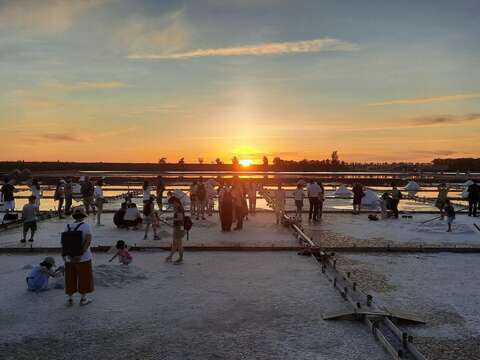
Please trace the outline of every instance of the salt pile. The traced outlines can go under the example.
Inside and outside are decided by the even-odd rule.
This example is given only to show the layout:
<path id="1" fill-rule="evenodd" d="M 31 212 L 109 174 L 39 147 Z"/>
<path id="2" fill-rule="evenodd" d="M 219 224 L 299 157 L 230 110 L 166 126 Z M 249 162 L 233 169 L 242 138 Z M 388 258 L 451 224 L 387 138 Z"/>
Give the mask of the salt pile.
<path id="1" fill-rule="evenodd" d="M 379 197 L 377 193 L 371 190 L 367 189 L 365 192 L 365 196 L 363 197 L 361 202 L 362 206 L 371 207 L 375 207 L 379 205 L 379 201 L 380 201 Z"/>
<path id="2" fill-rule="evenodd" d="M 353 192 L 352 192 L 344 185 L 340 185 L 338 189 L 334 192 L 334 196 L 336 197 L 343 198 L 351 197 L 353 196 Z"/>
<path id="3" fill-rule="evenodd" d="M 469 193 L 468 188 L 465 188 L 462 193 L 462 195 L 461 193 L 462 198 L 467 199 L 469 197 Z"/>
<path id="4" fill-rule="evenodd" d="M 405 186 L 405 190 L 407 190 L 409 192 L 418 192 L 416 191 L 420 190 L 420 186 L 417 182 L 413 181 L 409 181 L 407 185 Z"/>
<path id="5" fill-rule="evenodd" d="M 114 287 L 121 288 L 128 284 L 136 282 L 147 279 L 145 272 L 139 268 L 135 266 L 129 265 L 118 265 L 102 264 L 94 267 L 95 285 L 99 286 L 108 287 Z"/>
<path id="6" fill-rule="evenodd" d="M 182 191 L 178 189 L 177 189 L 173 191 L 173 196 L 174 196 L 179 199 L 184 207 L 190 205 L 190 199 L 188 195 Z"/>

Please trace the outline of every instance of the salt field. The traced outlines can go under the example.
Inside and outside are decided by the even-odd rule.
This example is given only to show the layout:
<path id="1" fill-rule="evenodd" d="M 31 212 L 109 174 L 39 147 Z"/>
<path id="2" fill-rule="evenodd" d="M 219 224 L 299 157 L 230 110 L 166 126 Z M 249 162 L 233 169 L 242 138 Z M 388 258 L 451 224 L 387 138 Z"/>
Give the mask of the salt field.
<path id="1" fill-rule="evenodd" d="M 387 359 L 391 358 L 361 322 L 344 320 L 325 321 L 322 316 L 348 306 L 311 258 L 297 255 L 302 246 L 287 227 L 275 224 L 275 216 L 270 209 L 249 216 L 241 232 L 221 233 L 217 214 L 194 222 L 186 248 L 185 263 L 178 267 L 164 262 L 172 235 L 168 225 L 160 225 L 160 240 L 143 240 L 143 231 L 118 229 L 112 223 L 112 213 L 103 214 L 104 227 L 95 227 L 93 216 L 86 219 L 93 227 L 94 264 L 96 290 L 92 297 L 95 301 L 87 307 L 66 307 L 63 290 L 54 288 L 44 293 L 28 293 L 25 288 L 25 276 L 31 266 L 50 253 L 59 263 L 59 238 L 68 220 L 55 218 L 39 222 L 39 229 L 33 244 L 20 244 L 20 227 L 0 231 L 0 281 L 8 285 L 1 300 L 0 322 L 13 325 L 0 328 L 0 354 L 3 359 L 59 359 L 85 356 L 121 359 L 150 357 L 168 359 L 184 358 L 335 359 Z M 445 233 L 446 223 L 440 220 L 425 222 L 437 214 L 408 213 L 411 218 L 368 221 L 367 214 L 325 213 L 319 223 L 309 223 L 305 213 L 302 224 L 305 230 L 320 247 L 362 247 L 367 252 L 339 253 L 336 257 L 339 270 L 352 273 L 352 279 L 380 305 L 420 316 L 426 320 L 426 325 L 400 325 L 413 336 L 417 347 L 427 359 L 475 359 L 479 352 L 480 322 L 478 287 L 472 285 L 478 276 L 477 254 L 456 253 L 369 254 L 368 247 L 397 246 L 480 247 L 480 232 L 474 226 L 477 220 L 460 214 L 455 221 L 453 233 Z M 131 252 L 135 260 L 128 267 L 108 262 L 113 253 L 112 247 L 118 239 L 139 249 Z M 108 349 L 124 347 L 119 354 Z"/>

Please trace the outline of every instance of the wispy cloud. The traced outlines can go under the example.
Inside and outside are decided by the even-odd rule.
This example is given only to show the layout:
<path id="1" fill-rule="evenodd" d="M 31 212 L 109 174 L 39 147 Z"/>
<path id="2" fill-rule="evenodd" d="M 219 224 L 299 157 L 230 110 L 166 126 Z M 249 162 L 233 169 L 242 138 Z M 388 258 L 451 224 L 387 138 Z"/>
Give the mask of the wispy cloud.
<path id="1" fill-rule="evenodd" d="M 232 47 L 217 48 L 199 49 L 183 52 L 168 54 L 132 54 L 127 57 L 130 59 L 173 60 L 178 60 L 205 57 L 255 56 L 257 56 L 303 53 L 315 53 L 325 51 L 354 51 L 359 49 L 359 46 L 351 42 L 330 38 L 321 38 L 319 39 L 291 42 L 275 42 L 252 45 L 248 45 Z"/>
<path id="2" fill-rule="evenodd" d="M 460 151 L 450 150 L 413 150 L 412 152 L 417 154 L 426 155 L 436 155 L 449 156 L 460 153 L 458 152 Z"/>
<path id="3" fill-rule="evenodd" d="M 45 33 L 55 33 L 62 32 L 71 27 L 76 17 L 86 11 L 106 2 L 108 0 L 81 0 L 83 1 L 44 0 L 40 1 L 36 0 L 17 0 L 13 1 L 4 1 L 0 2 L 0 28 L 13 31 L 20 31 L 34 34 Z"/>
<path id="4" fill-rule="evenodd" d="M 77 137 L 67 133 L 43 133 L 45 134 L 40 134 L 39 137 L 46 140 L 58 141 L 69 142 L 78 142 L 82 141 L 81 139 Z"/>
<path id="5" fill-rule="evenodd" d="M 369 103 L 368 106 L 377 106 L 400 105 L 407 105 L 424 104 L 436 102 L 446 102 L 462 100 L 466 100 L 480 98 L 480 93 L 470 93 L 468 94 L 459 94 L 442 96 L 430 97 L 425 97 L 411 98 L 401 99 L 389 100 L 378 102 Z"/>
<path id="6" fill-rule="evenodd" d="M 412 120 L 411 123 L 412 125 L 423 126 L 445 124 L 455 124 L 476 121 L 480 121 L 480 114 L 472 113 L 473 114 L 459 115 L 439 115 L 420 117 Z"/>
<path id="7" fill-rule="evenodd" d="M 111 81 L 107 82 L 82 82 L 68 83 L 56 82 L 48 83 L 47 86 L 50 90 L 51 89 L 66 91 L 78 91 L 95 90 L 110 89 L 123 88 L 128 86 L 126 83 L 117 81 Z"/>

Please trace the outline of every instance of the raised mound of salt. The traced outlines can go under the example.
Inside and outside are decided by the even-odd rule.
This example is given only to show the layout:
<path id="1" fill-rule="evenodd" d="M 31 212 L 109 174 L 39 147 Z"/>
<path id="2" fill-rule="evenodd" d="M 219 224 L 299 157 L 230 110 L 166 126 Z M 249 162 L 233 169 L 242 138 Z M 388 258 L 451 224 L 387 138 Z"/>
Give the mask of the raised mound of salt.
<path id="1" fill-rule="evenodd" d="M 415 192 L 419 190 L 420 189 L 420 185 L 417 182 L 413 181 L 409 181 L 405 187 L 405 191 L 406 190 L 409 192 Z"/>
<path id="2" fill-rule="evenodd" d="M 147 277 L 144 271 L 137 267 L 133 265 L 119 265 L 101 264 L 94 267 L 94 271 L 95 283 L 97 286 L 108 287 L 114 287 L 121 288 L 131 283 L 140 281 L 146 279 Z"/>
<path id="3" fill-rule="evenodd" d="M 362 206 L 373 207 L 375 207 L 379 205 L 379 197 L 377 193 L 371 190 L 367 189 L 365 192 L 365 196 L 362 199 Z"/>
<path id="4" fill-rule="evenodd" d="M 336 197 L 343 198 L 353 197 L 353 193 L 344 185 L 340 185 L 338 189 L 334 192 L 334 196 Z"/>

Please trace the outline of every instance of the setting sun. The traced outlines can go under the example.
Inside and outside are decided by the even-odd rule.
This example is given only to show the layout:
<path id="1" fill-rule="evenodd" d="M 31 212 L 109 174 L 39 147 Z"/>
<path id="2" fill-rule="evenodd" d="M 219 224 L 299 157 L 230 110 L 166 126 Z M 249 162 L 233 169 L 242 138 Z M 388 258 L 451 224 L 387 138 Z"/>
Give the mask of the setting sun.
<path id="1" fill-rule="evenodd" d="M 252 160 L 250 159 L 241 159 L 243 160 L 239 160 L 240 165 L 246 167 L 250 166 L 252 164 Z"/>

